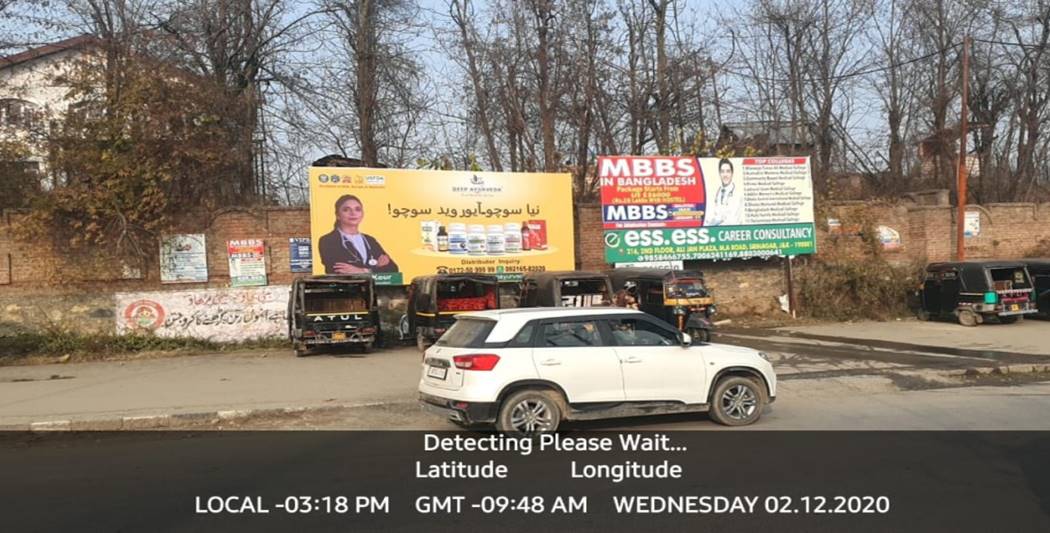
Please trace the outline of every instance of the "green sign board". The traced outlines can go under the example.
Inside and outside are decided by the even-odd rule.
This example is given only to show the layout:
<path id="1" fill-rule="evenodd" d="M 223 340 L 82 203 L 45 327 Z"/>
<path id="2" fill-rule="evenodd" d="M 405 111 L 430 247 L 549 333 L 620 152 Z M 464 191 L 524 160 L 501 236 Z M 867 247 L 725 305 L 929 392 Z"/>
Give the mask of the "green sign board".
<path id="1" fill-rule="evenodd" d="M 781 224 L 687 228 L 672 228 L 605 230 L 604 235 L 606 261 L 611 262 L 643 262 L 694 259 L 720 259 L 811 254 L 816 253 L 816 239 L 814 223 Z"/>
<path id="2" fill-rule="evenodd" d="M 400 272 L 395 272 L 391 273 L 373 273 L 372 276 L 376 285 L 404 285 L 403 278 L 403 274 Z"/>

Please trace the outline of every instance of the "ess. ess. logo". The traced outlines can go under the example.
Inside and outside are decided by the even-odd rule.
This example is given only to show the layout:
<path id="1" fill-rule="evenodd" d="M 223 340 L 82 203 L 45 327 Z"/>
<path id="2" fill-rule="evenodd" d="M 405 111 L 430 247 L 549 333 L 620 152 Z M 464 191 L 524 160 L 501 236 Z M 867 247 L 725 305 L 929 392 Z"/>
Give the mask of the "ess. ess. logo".
<path id="1" fill-rule="evenodd" d="M 606 233 L 604 238 L 606 246 L 613 248 L 620 246 L 620 237 L 618 233 L 611 233 Z"/>

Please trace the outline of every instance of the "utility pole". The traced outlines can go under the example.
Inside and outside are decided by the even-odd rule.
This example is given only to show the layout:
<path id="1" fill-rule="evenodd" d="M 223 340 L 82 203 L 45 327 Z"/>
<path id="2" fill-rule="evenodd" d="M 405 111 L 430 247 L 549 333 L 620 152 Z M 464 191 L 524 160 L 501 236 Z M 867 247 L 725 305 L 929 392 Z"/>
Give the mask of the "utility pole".
<path id="1" fill-rule="evenodd" d="M 962 59 L 960 135 L 957 177 L 957 203 L 956 238 L 957 246 L 956 257 L 959 262 L 965 260 L 965 240 L 964 231 L 967 201 L 967 188 L 968 182 L 967 154 L 968 116 L 969 115 L 968 102 L 969 52 L 971 45 L 971 38 L 968 34 L 963 41 Z"/>

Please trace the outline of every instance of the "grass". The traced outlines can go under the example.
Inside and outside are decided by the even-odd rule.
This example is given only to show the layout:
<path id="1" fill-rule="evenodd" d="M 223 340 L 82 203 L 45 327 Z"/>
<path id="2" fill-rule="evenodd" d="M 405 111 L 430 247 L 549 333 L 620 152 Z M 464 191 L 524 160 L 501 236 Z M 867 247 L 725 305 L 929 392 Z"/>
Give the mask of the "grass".
<path id="1" fill-rule="evenodd" d="M 245 349 L 288 348 L 288 340 L 281 338 L 253 340 L 235 343 L 224 343 L 192 338 L 171 338 L 137 335 L 122 335 L 98 333 L 91 334 L 64 332 L 15 331 L 0 335 L 0 365 L 21 364 L 40 362 L 47 358 L 62 357 L 79 360 L 100 360 L 123 355 L 151 353 L 219 352 Z"/>

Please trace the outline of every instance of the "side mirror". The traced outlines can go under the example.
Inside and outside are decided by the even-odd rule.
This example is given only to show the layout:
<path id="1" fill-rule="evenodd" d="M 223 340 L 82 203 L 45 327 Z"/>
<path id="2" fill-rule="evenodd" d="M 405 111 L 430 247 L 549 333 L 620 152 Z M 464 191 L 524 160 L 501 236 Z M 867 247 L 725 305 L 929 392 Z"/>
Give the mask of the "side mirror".
<path id="1" fill-rule="evenodd" d="M 679 332 L 679 340 L 682 347 L 687 347 L 691 346 L 692 342 L 692 337 L 688 334 L 683 332 Z"/>

